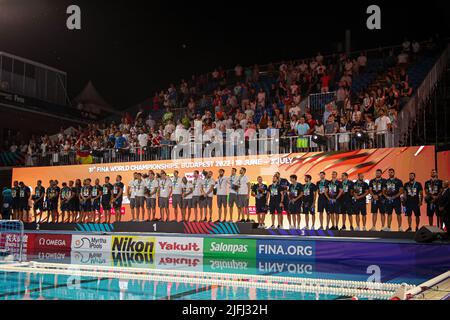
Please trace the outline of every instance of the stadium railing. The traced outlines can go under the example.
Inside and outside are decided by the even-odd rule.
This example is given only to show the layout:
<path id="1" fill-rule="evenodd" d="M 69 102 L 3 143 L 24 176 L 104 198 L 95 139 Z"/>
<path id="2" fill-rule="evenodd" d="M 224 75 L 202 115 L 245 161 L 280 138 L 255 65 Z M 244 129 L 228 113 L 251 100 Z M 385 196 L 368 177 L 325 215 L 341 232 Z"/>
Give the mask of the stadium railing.
<path id="1" fill-rule="evenodd" d="M 415 120 L 419 112 L 423 112 L 425 117 L 428 110 L 424 107 L 429 99 L 431 98 L 432 94 L 445 71 L 448 65 L 448 61 L 450 57 L 450 44 L 449 44 L 430 71 L 413 95 L 398 114 L 398 136 L 399 140 L 397 144 L 402 145 L 412 144 L 412 136 L 411 131 Z"/>
<path id="2" fill-rule="evenodd" d="M 323 152 L 344 151 L 373 148 L 386 148 L 395 147 L 399 139 L 397 130 L 392 131 L 371 132 L 324 134 L 318 134 L 298 136 L 280 136 L 278 139 L 278 148 L 273 149 L 267 148 L 260 152 L 260 143 L 271 141 L 267 138 L 261 139 L 254 139 L 258 146 L 257 153 L 260 155 L 269 154 L 305 152 Z M 165 143 L 158 146 L 138 147 L 133 147 L 122 149 L 107 149 L 83 151 L 84 156 L 80 158 L 79 151 L 69 151 L 40 153 L 29 155 L 26 161 L 26 166 L 52 166 L 86 164 L 93 164 L 169 160 L 173 160 L 172 155 L 172 150 L 176 147 L 175 142 Z M 202 155 L 205 148 L 212 142 L 189 142 L 187 145 L 191 152 L 189 158 L 194 158 L 196 149 L 200 148 Z M 223 155 L 227 155 L 226 140 L 222 148 Z M 246 155 L 249 155 L 248 141 L 246 141 L 245 149 Z"/>

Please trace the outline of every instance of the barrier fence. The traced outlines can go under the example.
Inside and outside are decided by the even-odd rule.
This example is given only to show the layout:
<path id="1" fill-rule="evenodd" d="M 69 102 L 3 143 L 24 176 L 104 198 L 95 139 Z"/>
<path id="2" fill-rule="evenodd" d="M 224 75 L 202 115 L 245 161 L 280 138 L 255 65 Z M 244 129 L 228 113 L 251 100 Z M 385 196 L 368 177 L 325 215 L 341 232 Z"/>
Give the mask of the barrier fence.
<path id="1" fill-rule="evenodd" d="M 428 74 L 422 83 L 398 114 L 398 129 L 399 145 L 412 145 L 412 135 L 411 131 L 420 112 L 423 112 L 424 118 L 429 110 L 425 109 L 427 102 L 430 98 L 438 83 L 445 71 L 447 67 L 450 54 L 449 45 L 447 47 Z"/>
<path id="2" fill-rule="evenodd" d="M 323 114 L 324 108 L 325 110 L 325 105 L 336 99 L 336 92 L 334 91 L 332 92 L 309 94 L 307 102 L 308 106 L 313 114 Z"/>
<path id="3" fill-rule="evenodd" d="M 257 155 L 287 153 L 304 152 L 321 152 L 344 151 L 373 148 L 389 148 L 397 146 L 399 140 L 397 131 L 384 131 L 380 132 L 371 132 L 324 134 L 317 134 L 298 136 L 283 136 L 278 138 L 278 147 L 273 148 L 267 147 L 274 142 L 270 139 L 255 139 L 257 147 L 256 154 L 250 150 L 248 140 L 239 142 L 245 144 L 245 155 Z M 212 142 L 205 143 L 191 142 L 187 145 L 182 145 L 168 144 L 164 145 L 121 149 L 104 149 L 84 151 L 82 157 L 78 151 L 69 151 L 41 153 L 26 156 L 25 166 L 51 166 L 85 164 L 96 163 L 114 163 L 144 161 L 167 160 L 173 159 L 172 154 L 174 148 L 187 147 L 191 154 L 182 158 L 196 158 L 196 151 L 203 153 Z M 222 155 L 229 155 L 227 143 L 223 141 Z M 238 146 L 234 146 L 234 154 L 237 154 Z M 218 156 L 221 154 L 217 154 L 213 151 L 212 156 Z"/>

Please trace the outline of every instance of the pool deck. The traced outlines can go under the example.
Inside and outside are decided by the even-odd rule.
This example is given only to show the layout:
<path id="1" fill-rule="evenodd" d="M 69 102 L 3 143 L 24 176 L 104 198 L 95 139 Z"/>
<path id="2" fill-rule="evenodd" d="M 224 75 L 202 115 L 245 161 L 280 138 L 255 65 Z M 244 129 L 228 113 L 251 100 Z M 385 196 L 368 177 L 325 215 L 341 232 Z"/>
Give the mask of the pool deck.
<path id="1" fill-rule="evenodd" d="M 450 272 L 446 272 L 448 273 L 443 274 L 444 279 L 439 279 L 439 277 L 435 278 L 436 281 L 433 279 L 418 286 L 422 291 L 414 295 L 410 300 L 450 300 Z"/>

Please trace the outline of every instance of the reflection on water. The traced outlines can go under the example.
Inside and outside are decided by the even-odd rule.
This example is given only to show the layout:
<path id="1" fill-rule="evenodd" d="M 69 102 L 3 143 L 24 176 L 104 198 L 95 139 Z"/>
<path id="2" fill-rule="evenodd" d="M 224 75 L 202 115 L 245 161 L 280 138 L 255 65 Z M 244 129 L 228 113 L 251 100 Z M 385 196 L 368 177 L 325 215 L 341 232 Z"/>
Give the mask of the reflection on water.
<path id="1" fill-rule="evenodd" d="M 61 252 L 38 252 L 27 256 L 28 261 L 53 262 L 81 265 L 96 265 L 171 270 L 184 270 L 223 273 L 271 275 L 297 277 L 368 281 L 376 269 L 382 282 L 418 284 L 449 269 L 450 265 L 443 264 L 432 266 L 411 265 L 403 268 L 377 264 L 371 261 L 305 261 L 287 262 L 279 261 L 205 258 L 198 256 L 162 255 L 121 253 Z M 112 279 L 107 278 L 79 277 L 63 275 L 51 275 L 31 273 L 0 273 L 0 300 L 30 299 L 35 300 L 75 299 L 80 300 L 151 300 L 158 299 L 169 300 L 182 299 L 231 300 L 307 300 L 347 298 L 330 295 L 250 288 L 157 281 Z"/>
<path id="2" fill-rule="evenodd" d="M 231 287 L 213 285 L 209 286 L 181 283 L 174 283 L 159 281 L 106 279 L 87 277 L 76 279 L 63 275 L 48 275 L 29 273 L 0 273 L 1 289 L 0 300 L 129 300 L 176 300 L 180 299 L 195 300 L 302 300 L 325 299 L 335 299 L 335 296 L 291 292 L 278 290 L 266 290 L 253 288 Z"/>

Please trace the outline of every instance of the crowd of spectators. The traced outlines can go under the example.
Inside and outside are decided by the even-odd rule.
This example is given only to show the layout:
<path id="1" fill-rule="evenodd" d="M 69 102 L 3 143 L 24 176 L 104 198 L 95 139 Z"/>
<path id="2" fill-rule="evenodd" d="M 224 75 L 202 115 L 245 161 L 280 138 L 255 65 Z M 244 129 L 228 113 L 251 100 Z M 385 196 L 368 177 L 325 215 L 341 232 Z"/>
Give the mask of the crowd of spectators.
<path id="1" fill-rule="evenodd" d="M 279 129 L 279 137 L 293 137 L 280 140 L 282 151 L 300 151 L 312 148 L 323 150 L 346 150 L 357 147 L 364 141 L 366 147 L 386 147 L 386 133 L 395 131 L 398 111 L 413 92 L 408 79 L 407 69 L 412 59 L 416 59 L 420 52 L 420 43 L 405 40 L 399 53 L 395 55 L 393 50 L 383 58 L 386 68 L 366 90 L 359 92 L 352 91 L 352 82 L 355 76 L 363 75 L 370 61 L 364 51 L 353 57 L 342 54 L 325 57 L 319 52 L 313 59 L 283 62 L 277 65 L 270 64 L 261 69 L 258 65 L 245 68 L 240 65 L 229 71 L 218 68 L 208 75 L 194 76 L 188 81 L 182 80 L 179 86 L 172 85 L 166 90 L 155 94 L 149 106 L 141 105 L 135 116 L 125 113 L 120 122 L 97 123 L 67 131 L 63 130 L 54 136 L 35 136 L 27 143 L 11 146 L 11 149 L 18 149 L 27 154 L 27 165 L 33 165 L 33 155 L 39 154 L 44 156 L 53 154 L 90 151 L 95 152 L 110 149 L 156 148 L 175 144 L 175 132 L 177 128 L 193 129 L 196 125 L 202 125 L 204 141 L 213 140 L 210 128 L 224 132 L 228 129 L 244 129 L 246 139 L 250 139 L 261 129 Z M 310 93 L 336 91 L 335 99 L 323 106 L 321 112 L 311 110 L 304 100 Z M 312 136 L 328 136 L 327 142 L 323 144 L 310 140 Z M 355 138 L 357 132 L 364 133 L 363 140 Z M 159 119 L 151 116 L 158 111 L 163 115 Z M 167 154 L 158 156 L 171 157 Z"/>

